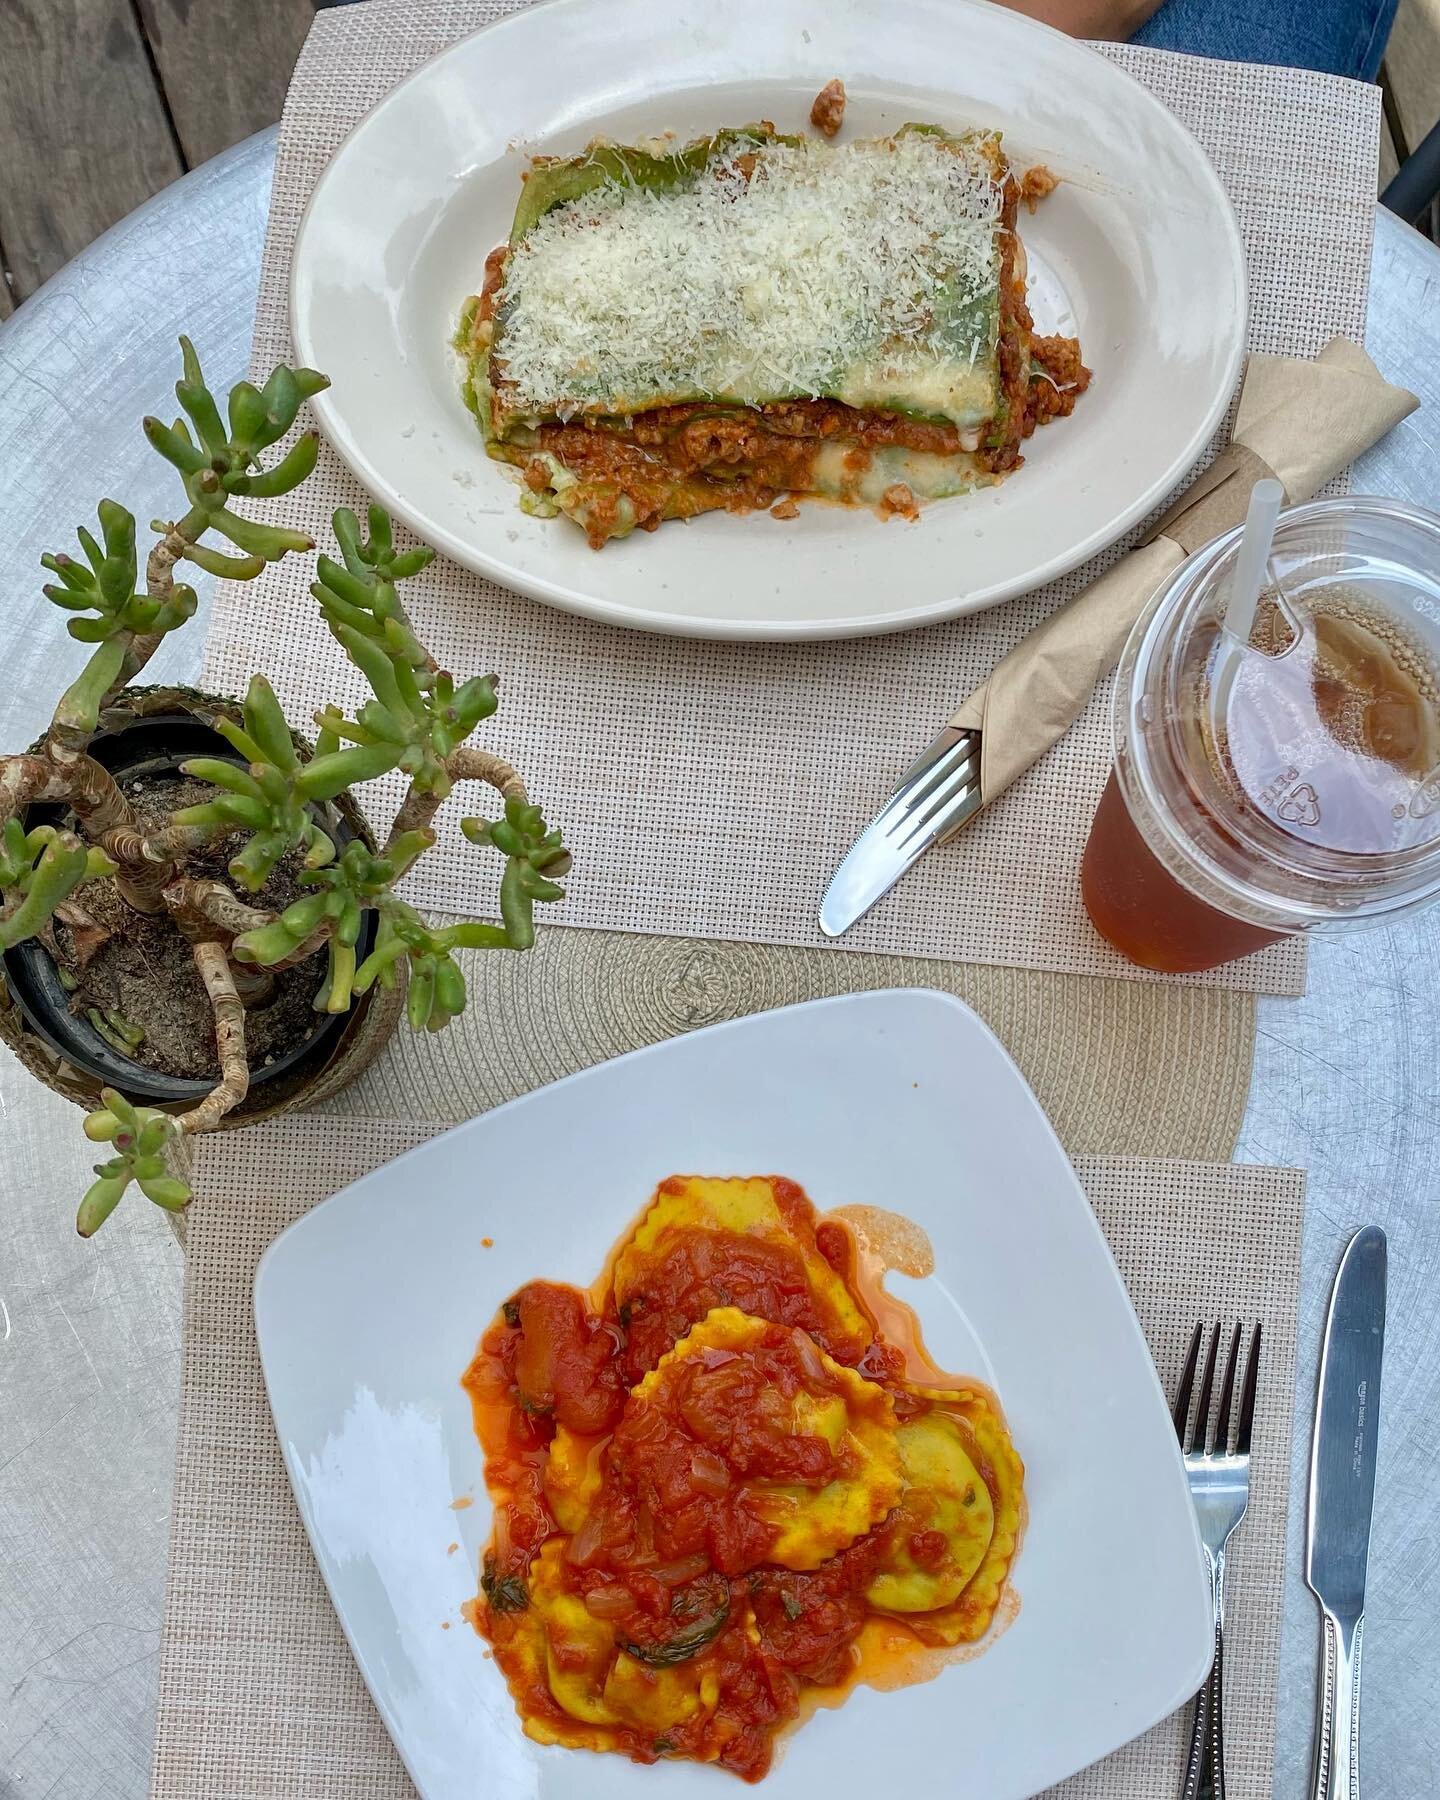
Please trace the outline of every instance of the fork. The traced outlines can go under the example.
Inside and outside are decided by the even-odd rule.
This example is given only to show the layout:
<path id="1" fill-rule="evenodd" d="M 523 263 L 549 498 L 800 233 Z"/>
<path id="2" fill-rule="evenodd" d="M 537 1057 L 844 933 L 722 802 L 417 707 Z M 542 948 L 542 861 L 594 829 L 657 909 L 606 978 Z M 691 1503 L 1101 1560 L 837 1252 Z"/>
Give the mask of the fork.
<path id="1" fill-rule="evenodd" d="M 1225 1800 L 1223 1720 L 1223 1636 L 1227 1542 L 1244 1517 L 1248 1503 L 1251 1435 L 1255 1408 L 1261 1334 L 1258 1322 L 1253 1329 L 1243 1383 L 1233 1451 L 1230 1447 L 1230 1421 L 1243 1327 L 1237 1322 L 1231 1338 L 1213 1423 L 1211 1408 L 1216 1361 L 1223 1328 L 1218 1322 L 1209 1343 L 1193 1423 L 1187 1436 L 1192 1394 L 1205 1333 L 1204 1323 L 1196 1324 L 1172 1412 L 1210 1575 L 1215 1649 L 1211 1672 L 1196 1699 L 1191 1741 L 1186 1761 L 1182 1800 Z"/>

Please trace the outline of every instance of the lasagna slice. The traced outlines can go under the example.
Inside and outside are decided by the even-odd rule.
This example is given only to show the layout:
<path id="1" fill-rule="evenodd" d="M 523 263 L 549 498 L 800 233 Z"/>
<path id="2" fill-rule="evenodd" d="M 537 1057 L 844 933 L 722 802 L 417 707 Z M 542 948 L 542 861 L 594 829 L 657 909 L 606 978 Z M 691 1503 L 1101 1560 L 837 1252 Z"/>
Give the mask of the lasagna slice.
<path id="1" fill-rule="evenodd" d="M 1035 337 L 1025 299 L 1025 259 L 1015 226 L 1019 202 L 1045 190 L 1013 176 L 996 133 L 910 124 L 888 137 L 837 144 L 780 134 L 763 122 L 679 146 L 595 144 L 575 159 L 536 158 L 526 174 L 510 240 L 488 257 L 482 291 L 465 305 L 456 344 L 467 364 L 466 394 L 492 456 L 519 468 L 526 511 L 570 516 L 598 549 L 609 539 L 715 509 L 744 512 L 812 495 L 914 516 L 918 503 L 994 482 L 1021 462 L 1020 445 L 1037 424 L 1070 411 L 1089 380 L 1075 339 Z"/>

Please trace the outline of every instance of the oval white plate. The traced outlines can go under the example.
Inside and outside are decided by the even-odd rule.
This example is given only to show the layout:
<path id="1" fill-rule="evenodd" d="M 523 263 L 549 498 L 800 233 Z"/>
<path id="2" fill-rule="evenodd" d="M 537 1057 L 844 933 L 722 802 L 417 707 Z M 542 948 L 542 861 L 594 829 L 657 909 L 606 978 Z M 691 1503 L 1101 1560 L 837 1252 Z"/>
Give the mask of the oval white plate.
<path id="1" fill-rule="evenodd" d="M 1117 538 L 1183 477 L 1222 418 L 1239 372 L 1245 336 L 1245 272 L 1238 230 L 1222 185 L 1194 139 L 1149 92 L 1091 50 L 1001 7 L 945 0 L 738 0 L 548 0 L 451 47 L 396 89 L 356 127 L 319 182 L 299 231 L 291 283 L 292 333 L 299 361 L 326 370 L 335 385 L 315 403 L 322 430 L 365 486 L 447 556 L 532 596 L 609 622 L 695 635 L 738 638 L 851 636 L 927 623 L 1009 599 L 1076 565 Z M 671 129 L 684 138 L 760 115 L 787 129 L 803 127 L 814 92 L 837 73 L 848 86 L 847 135 L 884 134 L 909 119 L 999 126 L 1016 165 L 1043 162 L 1065 179 L 1033 217 L 1021 214 L 1038 329 L 1077 332 L 1096 380 L 1072 417 L 1035 434 L 1023 469 L 999 487 L 929 507 L 918 523 L 883 522 L 867 511 L 808 505 L 794 522 L 716 514 L 590 550 L 575 526 L 522 515 L 512 474 L 487 458 L 459 394 L 459 362 L 448 345 L 462 301 L 479 287 L 486 253 L 507 236 L 527 153 L 574 153 L 598 133 L 622 140 Z"/>

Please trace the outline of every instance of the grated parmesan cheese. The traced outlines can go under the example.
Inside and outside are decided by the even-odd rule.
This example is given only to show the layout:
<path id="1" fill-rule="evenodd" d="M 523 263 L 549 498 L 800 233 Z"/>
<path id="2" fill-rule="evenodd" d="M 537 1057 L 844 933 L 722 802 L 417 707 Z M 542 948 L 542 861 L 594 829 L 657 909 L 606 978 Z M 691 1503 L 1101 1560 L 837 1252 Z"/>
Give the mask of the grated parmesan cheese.
<path id="1" fill-rule="evenodd" d="M 975 423 L 993 412 L 1001 161 L 994 136 L 952 137 L 910 130 L 891 138 L 833 146 L 812 140 L 725 146 L 692 181 L 660 191 L 613 178 L 544 214 L 510 251 L 497 309 L 496 365 L 507 413 L 540 418 L 595 412 L 620 415 L 673 401 L 711 397 L 753 405 L 779 399 L 830 397 L 863 406 L 891 405 Z"/>

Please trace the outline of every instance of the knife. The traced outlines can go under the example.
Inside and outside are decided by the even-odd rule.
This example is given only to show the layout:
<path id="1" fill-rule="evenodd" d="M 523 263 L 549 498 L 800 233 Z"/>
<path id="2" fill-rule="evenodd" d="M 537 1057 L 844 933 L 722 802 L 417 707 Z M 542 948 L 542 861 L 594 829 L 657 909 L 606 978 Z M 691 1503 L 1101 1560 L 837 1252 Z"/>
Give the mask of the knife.
<path id="1" fill-rule="evenodd" d="M 1311 1463 L 1305 1577 L 1321 1608 L 1322 1656 L 1311 1800 L 1359 1800 L 1359 1687 L 1367 1563 L 1375 1480 L 1386 1303 L 1387 1239 L 1380 1227 L 1368 1226 L 1353 1236 L 1341 1261 L 1332 1295 L 1321 1361 Z"/>
<path id="2" fill-rule="evenodd" d="M 947 726 L 899 779 L 888 800 L 842 861 L 823 896 L 819 912 L 820 929 L 829 937 L 841 936 L 878 902 L 925 851 L 953 836 L 980 807 L 980 734 L 973 730 Z"/>

